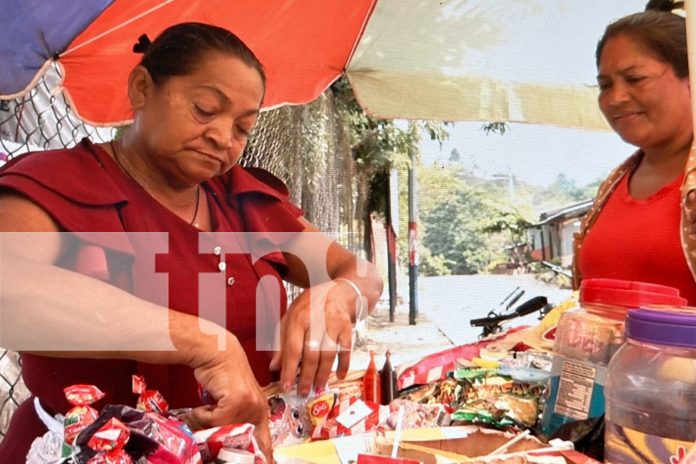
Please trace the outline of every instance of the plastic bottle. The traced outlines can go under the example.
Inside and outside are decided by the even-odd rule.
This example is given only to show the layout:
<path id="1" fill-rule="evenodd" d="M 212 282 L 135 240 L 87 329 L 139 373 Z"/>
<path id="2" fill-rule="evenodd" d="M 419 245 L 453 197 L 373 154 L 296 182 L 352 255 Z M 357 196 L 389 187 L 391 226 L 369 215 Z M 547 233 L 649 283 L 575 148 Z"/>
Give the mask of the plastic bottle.
<path id="1" fill-rule="evenodd" d="M 679 291 L 675 288 L 640 282 L 611 279 L 586 279 L 581 284 L 578 307 L 565 312 L 559 320 L 556 331 L 551 379 L 542 419 L 541 430 L 546 435 L 551 435 L 559 428 L 567 423 L 603 416 L 605 409 L 604 382 L 609 361 L 624 341 L 624 322 L 627 310 L 631 308 L 656 305 L 678 307 L 685 305 L 687 301 L 679 297 Z"/>
<path id="2" fill-rule="evenodd" d="M 374 352 L 370 350 L 370 360 L 363 379 L 363 400 L 372 402 L 377 404 L 381 404 L 381 392 L 380 379 L 377 370 L 374 358 Z"/>
<path id="3" fill-rule="evenodd" d="M 629 311 L 626 321 L 626 342 L 618 351 L 609 363 L 606 381 L 606 397 L 605 462 L 616 463 L 635 463 L 650 462 L 677 463 L 691 447 L 696 439 L 696 312 L 683 310 L 661 311 L 640 309 Z"/>
<path id="4" fill-rule="evenodd" d="M 386 351 L 384 364 L 380 372 L 381 396 L 381 404 L 386 405 L 390 404 L 396 396 L 397 391 L 396 378 L 396 374 L 392 366 L 390 358 L 390 350 Z"/>

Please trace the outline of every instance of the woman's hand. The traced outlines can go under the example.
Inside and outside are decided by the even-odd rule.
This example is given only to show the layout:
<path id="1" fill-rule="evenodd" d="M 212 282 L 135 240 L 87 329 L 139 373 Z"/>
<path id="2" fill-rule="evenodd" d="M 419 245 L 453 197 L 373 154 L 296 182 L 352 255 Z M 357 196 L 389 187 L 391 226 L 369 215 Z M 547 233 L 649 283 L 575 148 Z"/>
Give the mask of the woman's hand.
<path id="1" fill-rule="evenodd" d="M 299 366 L 298 394 L 302 396 L 308 395 L 312 387 L 321 388 L 327 383 L 335 360 L 338 354 L 337 377 L 343 379 L 348 371 L 352 346 L 352 332 L 357 300 L 355 291 L 345 283 L 330 281 L 312 287 L 301 294 L 286 313 L 281 321 L 280 334 L 280 351 L 275 353 L 270 366 L 271 370 L 281 369 L 281 387 L 288 392 L 295 383 Z"/>
<path id="2" fill-rule="evenodd" d="M 208 359 L 194 360 L 192 365 L 196 379 L 215 401 L 214 405 L 201 406 L 190 411 L 184 418 L 188 425 L 194 430 L 235 423 L 250 423 L 254 425 L 256 439 L 269 464 L 273 462 L 271 440 L 269 428 L 269 415 L 266 397 L 256 380 L 241 346 L 235 337 L 228 333 L 226 351 L 218 351 Z"/>

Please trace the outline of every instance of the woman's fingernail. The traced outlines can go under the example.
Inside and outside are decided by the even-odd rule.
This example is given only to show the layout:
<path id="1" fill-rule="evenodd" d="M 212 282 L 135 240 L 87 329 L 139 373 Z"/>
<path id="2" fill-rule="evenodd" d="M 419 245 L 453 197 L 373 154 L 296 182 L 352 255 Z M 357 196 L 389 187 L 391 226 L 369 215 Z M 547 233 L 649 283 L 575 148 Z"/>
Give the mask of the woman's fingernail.
<path id="1" fill-rule="evenodd" d="M 284 382 L 282 385 L 282 390 L 285 392 L 289 392 L 292 388 L 292 386 L 290 382 Z"/>

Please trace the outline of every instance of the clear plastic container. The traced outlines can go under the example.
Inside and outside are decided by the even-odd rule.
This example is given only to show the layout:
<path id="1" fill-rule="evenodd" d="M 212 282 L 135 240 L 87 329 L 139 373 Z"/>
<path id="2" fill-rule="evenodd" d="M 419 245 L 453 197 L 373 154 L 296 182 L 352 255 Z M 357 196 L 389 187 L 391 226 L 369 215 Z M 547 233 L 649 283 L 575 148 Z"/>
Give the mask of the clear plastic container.
<path id="1" fill-rule="evenodd" d="M 629 311 L 626 321 L 626 342 L 618 351 L 609 364 L 606 380 L 606 399 L 605 461 L 610 463 L 677 462 L 693 445 L 696 440 L 696 312 L 684 310 L 640 310 Z"/>
<path id="2" fill-rule="evenodd" d="M 679 291 L 675 288 L 640 282 L 606 279 L 587 279 L 582 282 L 579 297 L 579 306 L 566 312 L 561 316 L 556 330 L 551 378 L 542 416 L 542 432 L 546 435 L 551 435 L 562 426 L 568 423 L 602 416 L 605 411 L 604 382 L 608 363 L 624 341 L 624 322 L 628 309 L 644 306 L 660 306 L 679 307 L 686 304 L 686 300 L 679 297 Z"/>

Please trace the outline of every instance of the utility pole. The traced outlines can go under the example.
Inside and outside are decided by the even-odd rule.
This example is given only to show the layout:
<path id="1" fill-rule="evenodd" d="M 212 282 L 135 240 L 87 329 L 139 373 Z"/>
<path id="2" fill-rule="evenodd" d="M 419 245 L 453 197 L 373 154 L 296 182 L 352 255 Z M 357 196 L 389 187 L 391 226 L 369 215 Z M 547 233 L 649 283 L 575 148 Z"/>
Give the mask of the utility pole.
<path id="1" fill-rule="evenodd" d="M 409 147 L 410 163 L 408 171 L 408 244 L 409 266 L 409 325 L 416 325 L 416 320 L 418 313 L 418 294 L 417 290 L 418 272 L 418 259 L 417 248 L 418 242 L 417 219 L 417 184 L 416 171 L 417 155 L 415 146 L 412 143 Z M 415 123 L 409 121 L 409 131 L 412 133 L 417 130 Z"/>
<path id="2" fill-rule="evenodd" d="M 386 229 L 387 251 L 388 288 L 389 294 L 389 321 L 394 323 L 397 300 L 397 288 L 396 265 L 397 258 L 396 247 L 396 239 L 399 229 L 399 206 L 398 171 L 395 169 L 390 169 L 389 174 L 389 181 L 387 185 L 387 192 L 388 204 L 386 210 Z"/>

